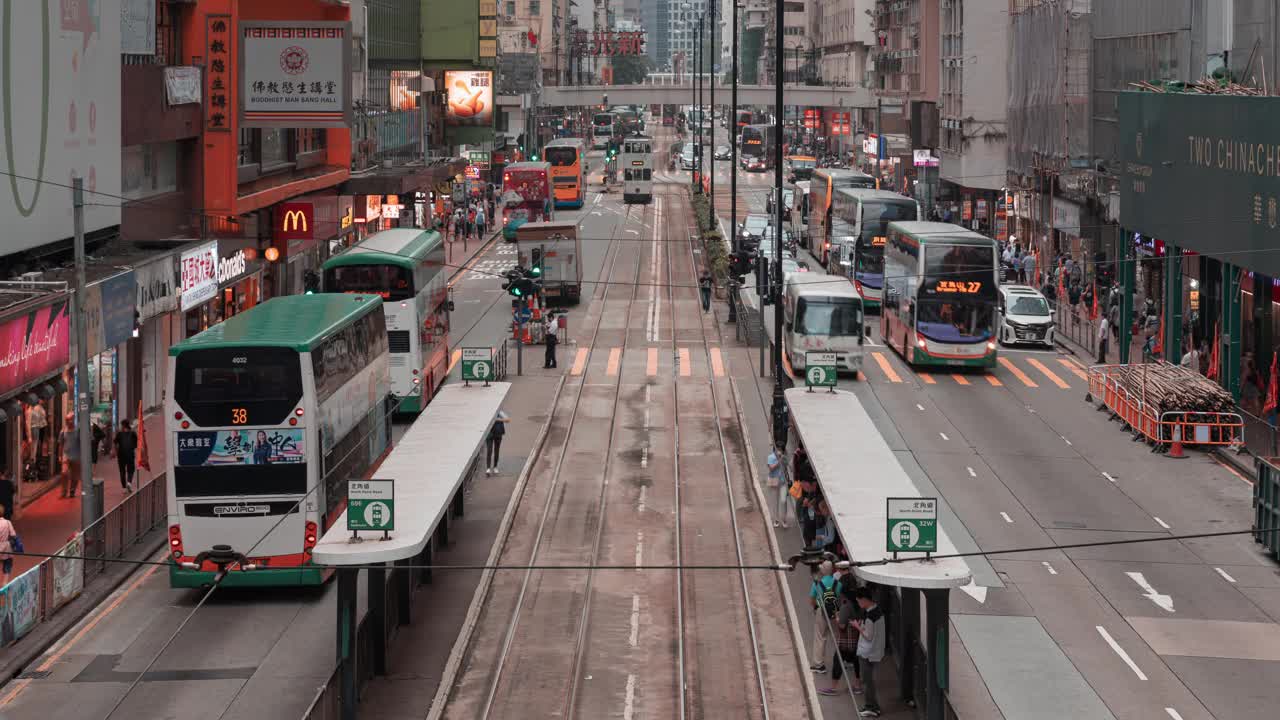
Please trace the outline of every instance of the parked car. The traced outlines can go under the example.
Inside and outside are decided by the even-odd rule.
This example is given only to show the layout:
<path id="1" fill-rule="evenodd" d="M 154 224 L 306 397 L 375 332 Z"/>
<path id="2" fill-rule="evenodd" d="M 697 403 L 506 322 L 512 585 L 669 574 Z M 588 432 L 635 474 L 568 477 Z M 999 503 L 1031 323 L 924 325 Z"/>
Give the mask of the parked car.
<path id="1" fill-rule="evenodd" d="M 1050 306 L 1044 295 L 1030 286 L 1022 285 L 1007 285 L 1000 288 L 998 339 L 1003 344 L 1020 344 L 1027 343 L 1054 347 L 1054 323 Z"/>

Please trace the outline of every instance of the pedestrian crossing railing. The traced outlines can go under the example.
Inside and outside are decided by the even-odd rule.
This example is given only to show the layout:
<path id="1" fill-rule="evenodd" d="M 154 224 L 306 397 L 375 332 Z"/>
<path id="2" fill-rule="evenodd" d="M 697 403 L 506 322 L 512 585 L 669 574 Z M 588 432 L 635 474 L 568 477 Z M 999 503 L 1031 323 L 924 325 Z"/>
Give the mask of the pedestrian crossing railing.
<path id="1" fill-rule="evenodd" d="M 1125 365 L 1096 365 L 1089 368 L 1089 389 L 1085 400 L 1098 403 L 1098 410 L 1110 410 L 1112 419 L 1121 422 L 1125 429 L 1134 432 L 1134 440 L 1146 440 L 1152 447 L 1153 452 L 1166 452 L 1174 445 L 1214 446 L 1239 447 L 1244 441 L 1245 422 L 1238 412 L 1207 412 L 1176 410 L 1163 410 L 1144 399 L 1142 395 L 1122 385 L 1118 377 L 1119 372 L 1131 366 Z"/>

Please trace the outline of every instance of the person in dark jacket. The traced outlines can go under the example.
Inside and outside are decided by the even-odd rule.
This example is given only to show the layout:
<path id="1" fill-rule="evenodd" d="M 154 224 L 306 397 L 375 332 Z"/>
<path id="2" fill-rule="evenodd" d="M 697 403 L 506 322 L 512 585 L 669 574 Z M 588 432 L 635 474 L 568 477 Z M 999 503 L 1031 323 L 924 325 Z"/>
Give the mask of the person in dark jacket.
<path id="1" fill-rule="evenodd" d="M 122 419 L 120 423 L 120 430 L 115 434 L 114 444 L 121 485 L 127 492 L 133 492 L 132 484 L 136 468 L 136 452 L 138 443 L 137 434 L 131 428 L 129 419 Z"/>

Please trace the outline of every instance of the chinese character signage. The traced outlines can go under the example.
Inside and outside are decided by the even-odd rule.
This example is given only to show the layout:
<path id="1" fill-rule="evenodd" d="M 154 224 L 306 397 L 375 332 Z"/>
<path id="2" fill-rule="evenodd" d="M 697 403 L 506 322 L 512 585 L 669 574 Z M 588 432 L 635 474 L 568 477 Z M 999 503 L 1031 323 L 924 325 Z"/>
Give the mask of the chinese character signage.
<path id="1" fill-rule="evenodd" d="M 492 124 L 493 114 L 493 71 L 446 71 L 444 84 L 448 95 L 446 121 L 449 126 L 488 126 Z"/>
<path id="2" fill-rule="evenodd" d="M 56 371 L 66 365 L 69 359 L 69 317 L 66 303 L 58 303 L 29 312 L 12 319 L 0 326 L 0 394 L 6 394 L 32 381 Z"/>
<path id="3" fill-rule="evenodd" d="M 204 466 L 296 464 L 305 462 L 304 441 L 305 430 L 299 428 L 281 429 L 257 429 L 177 432 L 177 464 L 184 467 Z"/>
<path id="4" fill-rule="evenodd" d="M 575 43 L 580 51 L 586 54 L 602 56 L 642 55 L 646 34 L 642 31 L 596 31 L 589 33 L 584 30 L 579 30 L 575 35 Z"/>
<path id="5" fill-rule="evenodd" d="M 205 77 L 206 89 L 205 96 L 207 100 L 204 107 L 206 130 L 230 132 L 229 102 L 228 97 L 230 78 L 230 39 L 231 19 L 230 15 L 209 15 L 206 19 L 205 47 L 206 57 Z"/>
<path id="6" fill-rule="evenodd" d="M 350 24 L 345 22 L 290 21 L 286 22 L 240 22 L 240 114 L 242 127 L 277 127 L 300 128 L 346 127 L 351 124 Z"/>
<path id="7" fill-rule="evenodd" d="M 217 242 L 212 241 L 182 253 L 180 263 L 181 310 L 185 312 L 211 299 L 216 295 L 218 285 L 216 272 L 218 263 Z"/>
<path id="8" fill-rule="evenodd" d="M 804 109 L 804 115 L 803 126 L 807 129 L 818 129 L 820 125 L 821 110 L 817 109 Z"/>

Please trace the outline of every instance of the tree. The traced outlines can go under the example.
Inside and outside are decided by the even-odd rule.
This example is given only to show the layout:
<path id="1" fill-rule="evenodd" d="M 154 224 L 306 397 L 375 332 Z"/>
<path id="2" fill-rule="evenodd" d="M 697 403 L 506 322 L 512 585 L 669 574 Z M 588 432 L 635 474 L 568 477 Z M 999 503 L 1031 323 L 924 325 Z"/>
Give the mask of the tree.
<path id="1" fill-rule="evenodd" d="M 631 85 L 643 83 L 651 68 L 650 59 L 644 55 L 618 55 L 611 58 L 614 73 L 613 82 L 617 85 Z"/>

